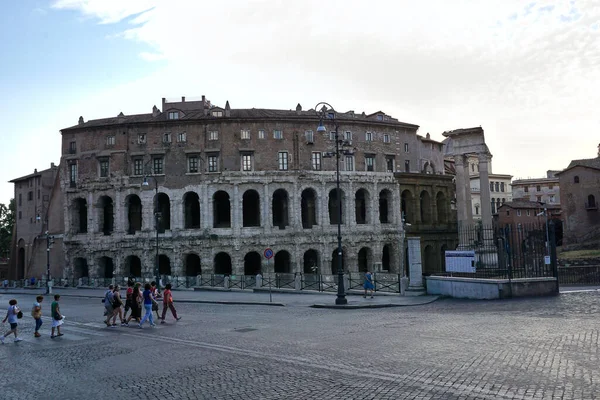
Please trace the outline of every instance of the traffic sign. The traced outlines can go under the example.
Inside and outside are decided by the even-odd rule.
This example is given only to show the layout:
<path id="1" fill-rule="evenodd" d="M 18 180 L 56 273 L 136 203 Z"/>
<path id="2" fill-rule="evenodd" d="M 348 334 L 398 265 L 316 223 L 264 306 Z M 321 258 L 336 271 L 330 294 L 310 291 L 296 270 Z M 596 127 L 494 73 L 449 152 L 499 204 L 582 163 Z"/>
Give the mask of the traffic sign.
<path id="1" fill-rule="evenodd" d="M 270 259 L 273 257 L 273 252 L 271 248 L 266 248 L 264 252 L 264 254 L 265 258 Z"/>

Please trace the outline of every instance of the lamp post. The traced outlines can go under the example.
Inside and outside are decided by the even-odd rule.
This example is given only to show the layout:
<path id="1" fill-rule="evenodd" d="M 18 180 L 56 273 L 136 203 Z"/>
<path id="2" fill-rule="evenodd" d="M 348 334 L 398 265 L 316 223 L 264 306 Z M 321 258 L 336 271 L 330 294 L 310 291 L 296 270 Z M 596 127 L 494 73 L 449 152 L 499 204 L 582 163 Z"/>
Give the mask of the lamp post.
<path id="1" fill-rule="evenodd" d="M 344 150 L 343 146 L 348 144 L 342 142 L 339 137 L 339 126 L 336 120 L 336 112 L 332 106 L 325 102 L 320 102 L 315 106 L 315 110 L 320 120 L 316 131 L 322 133 L 328 131 L 323 124 L 324 119 L 331 119 L 335 129 L 335 154 L 331 152 L 323 153 L 324 158 L 336 156 L 336 195 L 338 204 L 337 233 L 337 245 L 338 283 L 337 296 L 335 302 L 336 305 L 345 305 L 347 302 L 344 285 L 344 273 L 342 263 L 343 259 L 342 254 L 342 237 L 341 233 L 342 211 L 342 203 L 340 187 L 340 171 L 339 167 L 340 153 L 347 155 L 354 155 L 350 150 Z"/>
<path id="2" fill-rule="evenodd" d="M 155 266 L 156 286 L 160 293 L 160 285 L 159 262 L 159 227 L 160 213 L 158 209 L 158 182 L 155 175 L 146 174 L 144 178 L 141 186 L 148 187 L 149 185 L 147 177 L 153 178 L 155 185 L 154 208 L 155 225 L 156 235 L 156 249 Z"/>

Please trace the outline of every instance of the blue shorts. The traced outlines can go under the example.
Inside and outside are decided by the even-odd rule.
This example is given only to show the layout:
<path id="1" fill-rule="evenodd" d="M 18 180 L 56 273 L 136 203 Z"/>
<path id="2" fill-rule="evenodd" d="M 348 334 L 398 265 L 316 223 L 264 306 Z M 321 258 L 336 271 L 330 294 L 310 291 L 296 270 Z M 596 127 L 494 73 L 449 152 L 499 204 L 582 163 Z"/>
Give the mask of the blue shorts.
<path id="1" fill-rule="evenodd" d="M 11 330 L 13 330 L 17 329 L 18 323 L 10 323 Z"/>

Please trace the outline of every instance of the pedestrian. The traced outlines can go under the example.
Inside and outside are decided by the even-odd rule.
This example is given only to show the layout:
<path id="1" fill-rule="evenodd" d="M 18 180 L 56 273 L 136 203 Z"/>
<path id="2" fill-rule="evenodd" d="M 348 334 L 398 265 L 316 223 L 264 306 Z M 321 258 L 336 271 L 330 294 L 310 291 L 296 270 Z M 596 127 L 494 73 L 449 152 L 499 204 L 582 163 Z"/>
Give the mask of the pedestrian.
<path id="1" fill-rule="evenodd" d="M 116 327 L 116 319 L 118 315 L 122 326 L 128 326 L 128 324 L 124 321 L 123 317 L 122 308 L 123 303 L 120 294 L 120 286 L 116 285 L 113 292 L 113 300 L 112 304 L 113 310 L 113 318 L 111 327 Z"/>
<path id="2" fill-rule="evenodd" d="M 33 288 L 35 285 L 36 281 L 35 277 L 31 277 L 30 280 L 30 284 Z"/>
<path id="3" fill-rule="evenodd" d="M 123 315 L 124 320 L 127 320 L 127 313 L 131 308 L 132 297 L 133 291 L 134 281 L 130 278 L 127 283 L 128 287 L 126 291 L 126 298 L 124 310 L 124 317 Z"/>
<path id="4" fill-rule="evenodd" d="M 163 294 L 163 308 L 161 320 L 161 324 L 164 324 L 167 311 L 168 307 L 170 309 L 173 316 L 178 322 L 182 318 L 178 316 L 176 310 L 173 303 L 173 299 L 171 290 L 172 286 L 169 282 L 165 287 Z"/>
<path id="5" fill-rule="evenodd" d="M 135 321 L 139 323 L 141 319 L 141 303 L 142 297 L 140 292 L 140 288 L 141 284 L 136 282 L 132 291 L 131 302 L 131 313 L 129 317 L 126 321 L 127 325 L 131 319 L 135 319 Z"/>
<path id="6" fill-rule="evenodd" d="M 51 333 L 51 338 L 63 336 L 61 332 L 60 327 L 64 322 L 64 317 L 60 311 L 59 302 L 60 297 L 59 293 L 54 295 L 54 300 L 51 305 L 52 326 Z M 55 328 L 57 332 L 57 335 L 55 335 Z"/>
<path id="7" fill-rule="evenodd" d="M 17 305 L 17 300 L 12 298 L 9 302 L 9 306 L 5 317 L 2 322 L 3 324 L 8 320 L 11 329 L 3 335 L 0 339 L 1 343 L 4 344 L 5 338 L 11 334 L 14 334 L 15 340 L 14 338 L 14 343 L 22 341 L 22 339 L 18 337 L 18 323 L 19 313 L 23 314 Z"/>
<path id="8" fill-rule="evenodd" d="M 370 292 L 371 298 L 373 298 L 373 293 L 374 289 L 373 278 L 371 272 L 367 271 L 365 274 L 364 281 L 364 293 L 363 298 L 366 298 L 368 289 Z"/>
<path id="9" fill-rule="evenodd" d="M 158 319 L 160 319 L 159 310 L 158 299 L 162 297 L 156 286 L 156 282 L 152 280 L 151 284 L 152 300 L 152 311 L 156 312 L 157 318 Z"/>
<path id="10" fill-rule="evenodd" d="M 35 326 L 34 337 L 40 337 L 39 329 L 41 328 L 42 324 L 42 316 L 41 303 L 43 302 L 44 298 L 44 297 L 40 295 L 36 297 L 36 301 L 33 305 L 32 309 L 31 314 L 35 321 Z"/>
<path id="11" fill-rule="evenodd" d="M 113 315 L 113 304 L 112 304 L 114 293 L 113 295 L 114 288 L 115 287 L 111 284 L 106 292 L 105 292 L 103 300 L 104 306 L 105 307 L 104 316 L 106 316 L 106 320 L 104 321 L 107 326 L 107 327 L 111 327 L 110 320 L 110 319 Z"/>
<path id="12" fill-rule="evenodd" d="M 143 301 L 145 312 L 144 316 L 138 326 L 142 330 L 143 324 L 148 319 L 150 324 L 153 328 L 155 325 L 152 310 L 152 296 L 151 285 L 148 283 L 145 284 L 145 289 L 143 292 Z"/>

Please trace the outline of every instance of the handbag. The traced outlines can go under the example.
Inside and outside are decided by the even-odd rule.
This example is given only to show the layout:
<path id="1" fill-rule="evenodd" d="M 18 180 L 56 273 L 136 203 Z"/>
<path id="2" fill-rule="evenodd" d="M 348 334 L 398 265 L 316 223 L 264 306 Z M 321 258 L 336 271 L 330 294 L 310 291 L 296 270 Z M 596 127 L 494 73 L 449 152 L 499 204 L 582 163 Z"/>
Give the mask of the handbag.
<path id="1" fill-rule="evenodd" d="M 19 310 L 19 312 L 17 314 L 17 318 L 20 319 L 23 317 L 23 312 Z"/>
<path id="2" fill-rule="evenodd" d="M 54 319 L 57 320 L 62 320 L 63 316 L 58 313 L 55 313 L 54 315 Z"/>
<path id="3" fill-rule="evenodd" d="M 152 311 L 158 311 L 159 307 L 158 306 L 158 302 L 157 304 L 156 300 L 152 299 Z"/>

